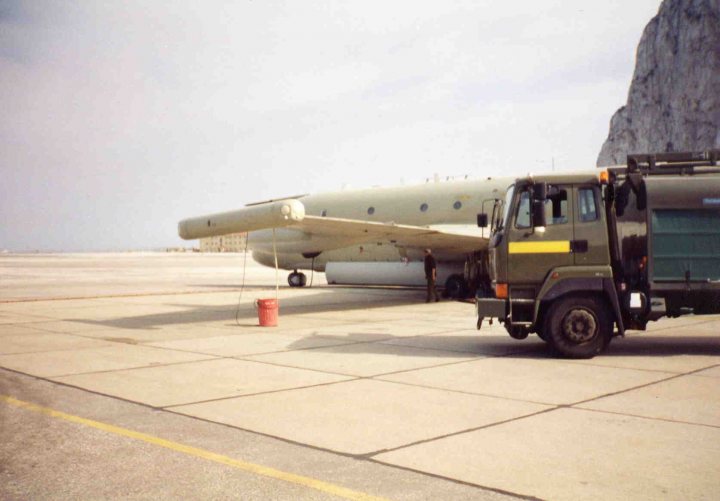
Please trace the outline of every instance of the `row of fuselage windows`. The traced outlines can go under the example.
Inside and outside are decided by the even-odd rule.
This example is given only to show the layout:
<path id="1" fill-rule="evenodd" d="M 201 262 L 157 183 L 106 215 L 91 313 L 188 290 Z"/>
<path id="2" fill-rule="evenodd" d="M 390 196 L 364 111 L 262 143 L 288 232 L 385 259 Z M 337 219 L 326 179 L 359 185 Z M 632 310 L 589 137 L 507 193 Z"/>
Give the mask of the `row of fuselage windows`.
<path id="1" fill-rule="evenodd" d="M 419 207 L 420 212 L 427 212 L 430 206 L 426 203 L 422 203 Z M 456 211 L 462 208 L 462 201 L 455 201 L 453 207 Z M 367 210 L 367 215 L 373 215 L 376 209 L 371 205 Z M 327 217 L 327 209 L 321 210 L 321 217 Z"/>

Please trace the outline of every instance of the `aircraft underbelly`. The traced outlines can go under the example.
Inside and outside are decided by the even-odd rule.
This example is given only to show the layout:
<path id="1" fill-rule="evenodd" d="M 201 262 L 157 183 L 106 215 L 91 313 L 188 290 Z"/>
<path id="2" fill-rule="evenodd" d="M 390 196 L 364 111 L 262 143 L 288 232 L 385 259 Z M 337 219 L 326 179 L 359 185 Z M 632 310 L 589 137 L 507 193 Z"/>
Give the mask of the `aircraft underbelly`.
<path id="1" fill-rule="evenodd" d="M 424 264 L 420 262 L 329 262 L 326 267 L 325 271 L 328 284 L 349 285 L 376 285 L 421 286 L 426 284 L 424 269 Z M 462 275 L 464 271 L 464 264 L 459 262 L 439 262 L 437 268 L 437 282 L 443 285 L 450 275 L 457 274 Z"/>
<path id="2" fill-rule="evenodd" d="M 357 285 L 380 285 L 417 286 L 425 284 L 424 267 L 422 260 L 407 261 L 400 258 L 397 250 L 390 245 L 382 245 L 359 253 L 358 247 L 350 247 L 327 252 L 313 259 L 304 257 L 300 254 L 278 254 L 278 267 L 288 270 L 308 270 L 314 265 L 314 271 L 325 271 L 328 284 Z M 438 262 L 438 283 L 443 284 L 451 274 L 463 274 L 465 262 L 461 259 Z M 274 256 L 272 252 L 268 253 L 255 250 L 252 257 L 261 264 L 274 268 Z"/>
<path id="3" fill-rule="evenodd" d="M 249 233 L 248 240 L 248 249 L 272 253 L 274 250 L 280 254 L 298 254 L 319 252 L 346 247 L 361 241 L 364 237 L 328 236 L 323 236 L 310 234 L 301 230 L 287 229 L 276 229 L 273 243 L 273 230 L 258 231 Z"/>
<path id="4" fill-rule="evenodd" d="M 361 244 L 323 251 L 314 259 L 303 256 L 301 252 L 277 252 L 278 266 L 283 269 L 291 270 L 300 269 L 309 269 L 314 265 L 315 271 L 324 271 L 327 262 L 401 262 L 403 258 L 402 251 L 389 242 L 375 242 L 368 244 Z M 253 258 L 259 263 L 267 266 L 274 267 L 274 257 L 272 249 L 258 248 L 253 250 Z"/>

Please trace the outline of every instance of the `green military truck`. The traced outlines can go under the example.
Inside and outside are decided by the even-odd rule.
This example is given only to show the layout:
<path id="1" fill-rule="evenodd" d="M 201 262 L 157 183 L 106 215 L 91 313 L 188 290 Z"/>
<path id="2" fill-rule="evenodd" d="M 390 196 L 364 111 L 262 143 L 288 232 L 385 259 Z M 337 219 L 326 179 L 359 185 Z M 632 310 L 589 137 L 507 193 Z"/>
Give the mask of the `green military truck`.
<path id="1" fill-rule="evenodd" d="M 479 330 L 484 318 L 498 318 L 513 338 L 522 339 L 535 332 L 559 355 L 574 358 L 591 358 L 607 347 L 614 334 L 623 335 L 626 330 L 645 330 L 648 321 L 691 313 L 698 314 L 720 313 L 720 149 L 705 152 L 628 155 L 626 167 L 611 168 L 597 173 L 531 176 L 517 180 L 508 190 L 505 200 L 496 200 L 492 214 L 478 214 L 478 225 L 492 228 L 489 246 L 489 269 L 492 293 L 480 288 L 476 298 Z"/>

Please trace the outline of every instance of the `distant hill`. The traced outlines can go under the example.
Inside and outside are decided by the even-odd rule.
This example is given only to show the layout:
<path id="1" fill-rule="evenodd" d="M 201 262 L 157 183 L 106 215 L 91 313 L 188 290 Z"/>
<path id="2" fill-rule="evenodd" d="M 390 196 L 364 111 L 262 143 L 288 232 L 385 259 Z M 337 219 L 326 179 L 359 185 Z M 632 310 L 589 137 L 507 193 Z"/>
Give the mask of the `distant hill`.
<path id="1" fill-rule="evenodd" d="M 597 165 L 604 166 L 625 163 L 627 153 L 664 152 L 720 148 L 720 0 L 663 0 L 657 15 L 645 28 L 637 50 L 636 65 L 626 105 L 619 109 L 611 119 L 609 135 L 599 154 Z"/>

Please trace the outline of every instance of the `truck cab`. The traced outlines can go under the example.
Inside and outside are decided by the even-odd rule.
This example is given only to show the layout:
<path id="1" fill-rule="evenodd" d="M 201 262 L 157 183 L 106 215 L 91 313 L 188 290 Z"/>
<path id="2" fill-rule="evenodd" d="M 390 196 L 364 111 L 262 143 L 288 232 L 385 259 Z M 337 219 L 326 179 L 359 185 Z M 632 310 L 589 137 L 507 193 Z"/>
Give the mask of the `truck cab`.
<path id="1" fill-rule="evenodd" d="M 614 333 L 623 335 L 626 328 L 643 329 L 649 320 L 685 312 L 719 311 L 720 270 L 720 171 L 716 167 L 717 151 L 702 154 L 639 155 L 628 158 L 629 167 L 578 174 L 534 176 L 519 179 L 509 187 L 504 201 L 496 200 L 491 219 L 491 237 L 488 248 L 493 298 L 481 293 L 476 299 L 479 329 L 485 317 L 499 318 L 513 338 L 523 339 L 533 332 L 547 341 L 553 350 L 563 356 L 578 358 L 592 357 L 607 347 Z M 667 231 L 682 229 L 684 224 L 691 234 L 670 236 Z M 688 272 L 695 281 L 682 279 Z"/>

